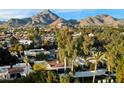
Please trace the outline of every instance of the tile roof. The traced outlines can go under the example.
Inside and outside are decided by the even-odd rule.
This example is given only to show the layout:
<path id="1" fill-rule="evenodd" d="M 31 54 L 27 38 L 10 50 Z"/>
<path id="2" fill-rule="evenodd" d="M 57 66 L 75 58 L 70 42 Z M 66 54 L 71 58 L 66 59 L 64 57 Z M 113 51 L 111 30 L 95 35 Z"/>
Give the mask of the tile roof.
<path id="1" fill-rule="evenodd" d="M 8 71 L 10 74 L 20 73 L 24 71 L 25 70 L 21 67 L 16 67 L 12 68 L 9 68 Z"/>
<path id="2" fill-rule="evenodd" d="M 63 62 L 61 62 L 57 63 L 57 60 L 52 60 L 54 61 L 47 61 L 50 66 L 53 67 L 64 67 L 64 66 Z"/>

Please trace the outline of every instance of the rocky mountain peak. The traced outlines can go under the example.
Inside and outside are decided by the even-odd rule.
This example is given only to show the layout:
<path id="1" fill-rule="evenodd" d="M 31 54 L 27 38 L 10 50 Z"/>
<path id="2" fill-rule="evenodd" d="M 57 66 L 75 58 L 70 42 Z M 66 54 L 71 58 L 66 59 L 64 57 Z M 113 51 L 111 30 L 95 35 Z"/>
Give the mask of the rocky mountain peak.
<path id="1" fill-rule="evenodd" d="M 58 16 L 50 10 L 48 9 L 44 9 L 46 10 L 43 10 L 37 14 L 31 17 L 27 18 L 17 19 L 19 18 L 12 18 L 5 23 L 5 24 L 9 24 L 8 25 L 13 27 L 26 26 L 30 25 L 30 26 L 34 25 L 32 26 L 46 26 L 50 25 L 53 26 L 57 26 L 58 24 L 71 25 L 73 26 L 76 25 L 84 26 L 87 25 L 85 26 L 90 25 L 124 25 L 124 20 L 122 19 L 118 19 L 111 16 L 107 14 L 103 14 L 94 16 L 90 16 L 80 20 L 80 21 L 75 20 L 71 19 L 72 20 L 66 20 Z M 5 22 L 0 22 L 0 24 L 2 24 Z"/>
<path id="2" fill-rule="evenodd" d="M 52 13 L 49 9 L 45 9 L 40 13 L 45 14 Z"/>
<path id="3" fill-rule="evenodd" d="M 46 9 L 44 10 L 35 16 L 32 17 L 32 24 L 35 25 L 39 25 L 44 24 L 42 25 L 47 25 L 51 24 L 51 23 L 59 18 L 59 17 L 48 9 Z"/>
<path id="4" fill-rule="evenodd" d="M 81 26 L 86 25 L 108 25 L 119 24 L 120 23 L 119 20 L 120 19 L 118 19 L 106 14 L 102 14 L 100 15 L 99 15 L 88 17 L 84 19 L 81 20 L 80 23 Z"/>

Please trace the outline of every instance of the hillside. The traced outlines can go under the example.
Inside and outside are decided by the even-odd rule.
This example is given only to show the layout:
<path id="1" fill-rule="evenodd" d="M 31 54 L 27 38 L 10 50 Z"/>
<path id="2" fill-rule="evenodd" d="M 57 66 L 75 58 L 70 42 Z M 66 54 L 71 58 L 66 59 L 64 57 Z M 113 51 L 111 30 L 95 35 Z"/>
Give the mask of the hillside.
<path id="1" fill-rule="evenodd" d="M 55 27 L 59 25 L 59 24 L 70 25 L 88 26 L 91 25 L 111 25 L 115 26 L 120 25 L 124 25 L 124 20 L 122 19 L 118 19 L 106 14 L 103 14 L 94 16 L 90 16 L 80 20 L 79 21 L 71 19 L 69 20 L 65 20 L 65 19 L 60 17 L 48 9 L 46 9 L 33 16 L 28 18 L 24 18 L 20 19 L 16 18 L 12 18 L 6 22 L 4 22 L 0 21 L 0 25 L 7 25 L 12 27 L 27 26 L 55 26 Z"/>

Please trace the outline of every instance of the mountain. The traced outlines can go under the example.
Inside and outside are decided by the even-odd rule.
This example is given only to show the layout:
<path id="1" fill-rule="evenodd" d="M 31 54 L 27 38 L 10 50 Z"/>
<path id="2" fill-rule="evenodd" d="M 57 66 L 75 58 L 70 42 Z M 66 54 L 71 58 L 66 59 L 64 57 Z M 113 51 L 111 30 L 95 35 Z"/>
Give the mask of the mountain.
<path id="1" fill-rule="evenodd" d="M 52 13 L 50 10 L 46 9 L 36 15 L 32 17 L 28 18 L 24 18 L 20 19 L 16 18 L 12 18 L 9 20 L 8 21 L 8 25 L 14 27 L 23 26 L 34 25 L 35 26 L 48 25 L 55 21 L 59 18 L 56 14 Z"/>
<path id="2" fill-rule="evenodd" d="M 0 21 L 0 28 L 6 28 L 8 26 L 6 21 Z"/>
<path id="3" fill-rule="evenodd" d="M 85 19 L 80 20 L 80 21 L 79 25 L 82 26 L 95 25 L 123 25 L 124 23 L 124 21 L 121 20 L 113 17 L 109 15 L 101 14 L 103 15 L 99 15 L 85 18 Z"/>
<path id="4" fill-rule="evenodd" d="M 58 18 L 58 19 L 51 23 L 50 26 L 55 26 L 56 27 L 61 24 L 66 24 L 68 22 L 66 20 L 62 18 Z"/>
<path id="5" fill-rule="evenodd" d="M 24 18 L 20 19 L 14 18 L 10 18 L 12 19 L 8 20 L 8 25 L 13 27 L 24 26 L 32 23 L 32 19 L 30 18 Z"/>
<path id="6" fill-rule="evenodd" d="M 58 26 L 60 24 L 68 25 L 67 24 L 69 25 L 73 25 L 77 24 L 77 20 L 72 20 L 74 19 L 68 20 L 64 20 L 66 19 L 61 18 L 52 12 L 48 9 L 46 9 L 44 10 L 39 13 L 35 15 L 30 18 L 21 18 L 23 19 L 12 18 L 9 20 L 8 21 L 8 25 L 13 27 L 24 26 L 32 25 L 33 26 L 45 26 L 43 25 L 47 26 L 46 25 L 54 26 Z"/>
<path id="7" fill-rule="evenodd" d="M 62 25 L 74 26 L 79 24 L 80 23 L 76 20 L 70 19 L 71 20 L 66 20 L 62 18 L 58 18 L 57 20 L 50 24 L 50 26 L 55 26 L 56 27 Z"/>
<path id="8" fill-rule="evenodd" d="M 74 26 L 79 25 L 79 22 L 77 20 L 71 19 L 69 20 L 68 21 L 68 25 L 73 25 Z"/>
<path id="9" fill-rule="evenodd" d="M 32 25 L 48 25 L 57 20 L 58 19 L 60 18 L 55 14 L 49 10 L 47 9 L 45 9 L 45 10 L 41 12 L 35 16 L 32 17 Z"/>
<path id="10" fill-rule="evenodd" d="M 120 25 L 124 25 L 124 20 L 115 18 L 109 15 L 105 14 L 98 15 L 94 16 L 90 16 L 86 18 L 79 20 L 79 21 L 71 19 L 69 20 L 65 20 L 65 19 L 60 17 L 48 9 L 46 9 L 33 16 L 28 18 L 24 18 L 20 19 L 16 18 L 12 18 L 6 22 L 4 22 L 0 21 L 0 25 L 3 24 L 1 25 L 6 25 L 14 27 L 25 26 L 56 26 L 54 27 L 61 25 L 75 26 L 79 25 L 80 26 L 97 25 L 114 25 L 112 26 Z"/>
<path id="11" fill-rule="evenodd" d="M 6 23 L 6 21 L 0 21 L 0 24 L 2 24 Z"/>

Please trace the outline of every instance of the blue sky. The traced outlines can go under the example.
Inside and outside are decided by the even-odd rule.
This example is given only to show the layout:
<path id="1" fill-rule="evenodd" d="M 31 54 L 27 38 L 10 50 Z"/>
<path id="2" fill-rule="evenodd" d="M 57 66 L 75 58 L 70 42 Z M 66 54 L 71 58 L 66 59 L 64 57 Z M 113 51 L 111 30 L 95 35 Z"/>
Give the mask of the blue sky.
<path id="1" fill-rule="evenodd" d="M 123 17 L 124 19 L 124 9 L 51 9 L 51 11 L 55 13 L 59 16 L 66 19 L 75 19 L 79 20 L 85 18 L 89 16 L 93 16 L 101 14 L 108 14 L 114 17 L 122 19 Z M 42 10 L 38 9 L 0 9 L 0 20 L 7 20 L 11 18 L 19 18 L 30 17 L 37 14 L 38 13 L 44 10 L 40 9 Z"/>

